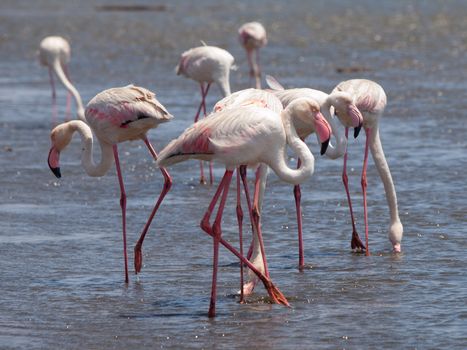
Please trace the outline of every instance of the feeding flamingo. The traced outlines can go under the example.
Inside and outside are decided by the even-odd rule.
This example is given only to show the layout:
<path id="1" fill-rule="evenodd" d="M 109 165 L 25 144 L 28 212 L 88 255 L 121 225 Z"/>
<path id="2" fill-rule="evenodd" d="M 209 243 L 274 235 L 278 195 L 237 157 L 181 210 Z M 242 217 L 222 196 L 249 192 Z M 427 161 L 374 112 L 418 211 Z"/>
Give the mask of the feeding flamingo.
<path id="1" fill-rule="evenodd" d="M 56 95 L 53 74 L 54 72 L 58 78 L 68 91 L 67 104 L 67 112 L 69 112 L 70 103 L 69 102 L 69 98 L 70 94 L 74 97 L 77 109 L 77 117 L 81 120 L 86 122 L 83 104 L 79 93 L 70 81 L 67 66 L 70 60 L 70 45 L 63 37 L 57 36 L 48 36 L 41 41 L 39 48 L 39 59 L 41 64 L 48 67 L 49 72 L 50 82 L 52 89 L 53 118 L 55 123 L 56 115 Z"/>
<path id="2" fill-rule="evenodd" d="M 259 49 L 267 44 L 267 38 L 266 31 L 262 24 L 258 22 L 249 22 L 244 24 L 240 27 L 238 31 L 239 37 L 240 42 L 246 51 L 247 55 L 248 62 L 250 67 L 250 78 L 255 79 L 255 86 L 257 89 L 261 89 L 261 73 L 259 63 Z"/>
<path id="3" fill-rule="evenodd" d="M 366 255 L 369 255 L 368 221 L 367 196 L 367 175 L 366 177 L 368 154 L 368 148 L 370 149 L 375 164 L 383 183 L 390 213 L 389 239 L 392 244 L 394 252 L 400 252 L 403 233 L 403 226 L 400 220 L 398 211 L 397 198 L 394 184 L 389 167 L 386 160 L 379 135 L 379 119 L 383 113 L 387 102 L 387 98 L 384 90 L 380 85 L 373 81 L 365 79 L 351 79 L 340 83 L 335 87 L 332 93 L 339 92 L 345 92 L 351 95 L 356 105 L 363 115 L 363 126 L 366 134 L 366 138 L 364 158 L 361 180 L 361 184 L 363 193 L 364 219 L 366 246 L 362 244 L 361 248 L 365 249 Z M 348 179 L 346 169 L 347 151 L 344 156 L 344 163 L 342 177 L 347 195 L 351 217 L 353 230 L 353 237 L 357 234 L 348 185 Z M 345 126 L 345 134 L 347 138 L 349 124 L 347 118 L 338 111 L 337 116 Z"/>
<path id="4" fill-rule="evenodd" d="M 161 151 L 157 164 L 161 166 L 168 166 L 188 159 L 217 160 L 225 164 L 226 171 L 210 204 L 201 222 L 201 228 L 213 238 L 214 242 L 213 267 L 213 275 L 210 306 L 208 316 L 215 317 L 215 308 L 219 244 L 223 245 L 233 253 L 261 279 L 274 302 L 289 305 L 286 299 L 272 283 L 266 270 L 264 274 L 227 242 L 221 236 L 222 232 L 221 227 L 222 217 L 233 172 L 236 167 L 265 163 L 283 180 L 295 184 L 300 183 L 310 177 L 314 170 L 314 159 L 309 149 L 297 135 L 292 120 L 299 117 L 313 119 L 316 124 L 324 125 L 319 132 L 322 143 L 329 139 L 330 131 L 319 112 L 319 107 L 313 100 L 301 99 L 289 105 L 280 115 L 269 109 L 252 105 L 240 106 L 236 108 L 223 110 L 211 115 L 188 128 L 176 139 L 172 141 Z M 285 152 L 288 144 L 303 162 L 297 170 L 288 167 L 285 158 Z M 252 212 L 257 218 L 252 220 L 258 235 L 258 240 L 262 243 L 261 232 L 259 227 L 258 210 L 257 195 Z M 208 222 L 220 197 L 220 203 L 213 226 Z M 259 178 L 255 184 L 255 192 L 259 192 Z M 245 173 L 241 172 L 244 185 L 246 182 Z"/>
<path id="5" fill-rule="evenodd" d="M 157 154 L 147 137 L 148 130 L 155 128 L 160 124 L 170 121 L 173 117 L 155 97 L 154 93 L 144 88 L 131 85 L 109 89 L 98 94 L 88 103 L 85 113 L 89 125 L 79 120 L 70 121 L 59 125 L 51 131 L 51 138 L 52 144 L 48 158 L 48 164 L 53 173 L 59 178 L 61 177 L 59 162 L 60 154 L 71 141 L 74 132 L 79 132 L 82 142 L 82 165 L 88 175 L 94 177 L 104 176 L 115 161 L 119 184 L 121 193 L 120 202 L 122 217 L 125 272 L 125 282 L 128 283 L 128 268 L 126 244 L 126 195 L 120 165 L 117 145 L 121 142 L 142 139 L 153 157 L 157 160 Z M 171 187 L 172 180 L 166 169 L 160 168 L 165 181 L 162 191 L 135 247 L 135 269 L 136 273 L 140 272 L 142 265 L 142 254 L 141 249 L 143 241 L 151 223 L 163 199 Z M 92 132 L 93 130 L 101 147 L 101 157 L 100 162 L 96 164 L 93 159 L 93 137 Z"/>
<path id="6" fill-rule="evenodd" d="M 206 114 L 206 105 L 205 101 L 211 84 L 216 83 L 219 87 L 223 96 L 227 96 L 231 93 L 229 77 L 230 77 L 230 70 L 233 69 L 234 57 L 227 51 L 221 48 L 213 46 L 199 46 L 191 49 L 182 53 L 180 60 L 176 68 L 176 75 L 182 75 L 199 83 L 201 92 L 201 102 L 194 119 L 194 123 L 198 121 L 202 109 L 205 117 Z M 202 163 L 200 163 L 200 183 L 206 183 L 204 176 L 204 172 Z M 212 165 L 210 165 L 210 183 L 212 184 L 213 180 L 212 169 Z"/>
<path id="7" fill-rule="evenodd" d="M 363 121 L 363 117 L 361 113 L 354 103 L 351 95 L 345 92 L 337 91 L 327 94 L 318 90 L 306 88 L 284 89 L 273 77 L 267 76 L 266 80 L 269 86 L 274 90 L 270 91 L 275 94 L 281 101 L 284 107 L 296 99 L 306 97 L 313 98 L 319 103 L 321 112 L 326 119 L 331 124 L 332 131 L 336 138 L 337 143 L 335 147 L 331 142 L 325 155 L 332 159 L 335 159 L 341 156 L 346 152 L 347 140 L 347 135 L 341 135 L 336 117 L 330 113 L 332 108 L 348 126 L 354 128 L 354 137 L 358 137 Z M 302 221 L 300 201 L 301 195 L 300 185 L 294 187 L 294 193 L 296 204 L 298 228 L 299 250 L 299 268 L 303 268 L 304 264 L 304 258 L 302 232 Z M 296 126 L 299 136 L 304 139 L 310 134 L 314 132 L 312 125 L 303 122 Z M 351 244 L 353 249 L 362 248 L 362 244 L 356 231 L 354 231 Z"/>
<path id="8" fill-rule="evenodd" d="M 228 109 L 234 109 L 240 106 L 254 105 L 272 110 L 279 116 L 283 109 L 281 101 L 273 94 L 265 90 L 251 88 L 237 91 L 230 95 L 223 98 L 215 104 L 213 111 L 217 112 Z M 265 273 L 265 265 L 263 261 L 263 257 L 262 246 L 258 239 L 259 235 L 256 231 L 256 225 L 252 225 L 253 235 L 253 240 L 246 258 L 261 272 Z M 268 173 L 268 167 L 265 163 L 260 163 L 256 171 L 256 177 L 259 182 L 259 188 L 257 193 L 255 193 L 258 198 L 253 200 L 258 203 L 256 209 L 258 216 L 258 220 L 260 221 L 264 194 L 266 186 Z M 239 229 L 240 253 L 243 256 L 243 230 L 242 226 L 243 220 L 243 211 L 241 207 L 240 180 L 241 176 L 240 172 L 246 172 L 246 168 L 241 167 L 237 169 L 237 206 L 236 210 Z M 243 275 L 243 264 L 240 264 L 240 302 L 244 302 L 244 296 L 251 294 L 258 280 L 252 270 L 248 271 L 250 282 L 244 284 Z M 247 201 L 250 217 L 252 217 L 252 208 L 248 195 Z M 259 228 L 260 222 L 258 223 Z"/>

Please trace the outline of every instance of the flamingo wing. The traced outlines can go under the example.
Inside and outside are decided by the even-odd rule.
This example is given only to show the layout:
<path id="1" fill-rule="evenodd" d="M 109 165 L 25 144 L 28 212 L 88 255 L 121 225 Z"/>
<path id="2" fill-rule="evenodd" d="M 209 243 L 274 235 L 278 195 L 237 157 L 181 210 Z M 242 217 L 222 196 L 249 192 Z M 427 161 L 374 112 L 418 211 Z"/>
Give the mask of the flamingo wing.
<path id="1" fill-rule="evenodd" d="M 219 159 L 227 163 L 247 164 L 249 160 L 254 158 L 267 146 L 263 136 L 269 136 L 274 129 L 279 133 L 284 133 L 280 116 L 268 109 L 250 105 L 239 107 L 235 109 L 220 111 L 194 124 L 183 132 L 178 138 L 172 141 L 160 152 L 157 163 L 160 167 L 177 163 L 192 158 L 207 160 L 214 159 Z"/>

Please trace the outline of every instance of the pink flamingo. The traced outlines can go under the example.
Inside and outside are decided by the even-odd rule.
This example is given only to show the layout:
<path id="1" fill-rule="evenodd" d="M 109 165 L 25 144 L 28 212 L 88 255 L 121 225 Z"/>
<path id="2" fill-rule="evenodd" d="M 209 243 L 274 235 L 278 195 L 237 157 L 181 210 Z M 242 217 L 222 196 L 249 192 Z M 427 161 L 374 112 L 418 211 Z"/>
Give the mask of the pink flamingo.
<path id="1" fill-rule="evenodd" d="M 223 245 L 233 253 L 261 279 L 273 301 L 280 304 L 289 305 L 286 299 L 272 283 L 266 267 L 264 274 L 227 242 L 222 238 L 221 221 L 233 172 L 236 167 L 265 163 L 284 181 L 297 184 L 309 178 L 314 170 L 314 159 L 309 149 L 297 135 L 292 120 L 298 118 L 310 119 L 323 126 L 319 131 L 323 142 L 329 139 L 329 130 L 319 112 L 319 107 L 313 100 L 301 99 L 291 104 L 279 115 L 271 110 L 251 104 L 233 109 L 226 109 L 216 113 L 196 123 L 186 130 L 176 139 L 170 142 L 161 152 L 157 164 L 161 166 L 168 166 L 188 159 L 217 160 L 225 164 L 226 171 L 201 222 L 201 228 L 212 237 L 214 242 L 213 275 L 209 317 L 215 316 L 215 308 L 219 244 Z M 301 166 L 296 170 L 288 167 L 284 157 L 287 144 L 302 160 Z M 262 245 L 261 231 L 259 225 L 258 210 L 252 209 L 254 223 L 259 241 Z M 220 197 L 220 202 L 214 223 L 209 223 L 210 217 Z M 255 202 L 252 208 L 258 208 L 258 195 L 255 194 Z M 255 193 L 259 192 L 259 178 L 255 184 Z M 246 184 L 245 172 L 241 172 L 243 183 Z M 248 198 L 247 188 L 245 185 L 245 192 Z"/>
<path id="2" fill-rule="evenodd" d="M 369 249 L 367 195 L 367 172 L 368 149 L 370 149 L 375 164 L 383 183 L 390 213 L 389 239 L 393 247 L 393 251 L 397 253 L 401 251 L 401 242 L 403 234 L 403 227 L 399 217 L 396 192 L 394 184 L 389 167 L 386 160 L 379 135 L 379 119 L 383 113 L 387 102 L 387 98 L 384 90 L 380 85 L 373 81 L 364 79 L 354 79 L 340 82 L 334 89 L 332 93 L 346 92 L 351 95 L 356 105 L 363 115 L 363 125 L 366 135 L 365 151 L 361 179 L 361 184 L 363 193 L 364 219 L 366 246 L 361 243 L 360 248 L 364 249 L 367 256 L 370 254 Z M 347 158 L 347 150 L 344 156 L 344 163 L 342 177 L 346 191 L 352 223 L 353 232 L 352 237 L 358 236 L 355 223 L 348 185 L 348 179 L 346 170 Z M 340 110 L 337 110 L 337 116 L 345 127 L 345 135 L 348 135 L 349 120 L 342 114 Z"/>
<path id="3" fill-rule="evenodd" d="M 70 60 L 70 45 L 63 37 L 57 36 L 48 36 L 41 41 L 39 48 L 39 59 L 41 64 L 48 67 L 51 87 L 52 87 L 52 95 L 53 123 L 55 123 L 56 115 L 56 95 L 53 74 L 54 72 L 60 81 L 68 91 L 67 102 L 67 114 L 69 113 L 70 105 L 70 94 L 74 97 L 77 109 L 77 115 L 80 120 L 85 121 L 84 109 L 80 94 L 70 81 L 67 66 Z"/>
<path id="4" fill-rule="evenodd" d="M 59 178 L 61 177 L 59 162 L 60 152 L 64 150 L 71 140 L 74 132 L 78 132 L 82 140 L 82 165 L 88 175 L 93 177 L 104 176 L 110 168 L 115 159 L 115 163 L 121 192 L 120 203 L 122 216 L 125 274 L 125 283 L 129 282 L 126 242 L 126 195 L 120 165 L 117 147 L 118 143 L 131 140 L 142 139 L 153 157 L 157 160 L 157 154 L 147 137 L 147 131 L 158 126 L 159 124 L 170 121 L 173 117 L 155 97 L 154 93 L 144 88 L 131 85 L 109 89 L 98 94 L 88 103 L 85 113 L 89 126 L 80 120 L 70 121 L 59 125 L 51 131 L 51 138 L 52 144 L 48 158 L 48 164 L 53 173 Z M 135 247 L 135 273 L 140 272 L 142 265 L 142 254 L 141 249 L 144 238 L 155 215 L 163 199 L 172 185 L 172 180 L 166 169 L 160 168 L 164 179 L 164 186 L 152 212 Z M 93 159 L 93 137 L 92 132 L 93 130 L 101 147 L 101 161 L 96 164 Z"/>
<path id="5" fill-rule="evenodd" d="M 235 92 L 230 95 L 225 97 L 216 103 L 213 109 L 214 112 L 230 109 L 234 109 L 240 106 L 254 105 L 272 110 L 279 116 L 283 109 L 281 101 L 273 94 L 265 90 L 250 88 Z M 261 273 L 265 273 L 265 265 L 263 261 L 263 254 L 256 230 L 256 225 L 252 224 L 253 240 L 248 251 L 247 258 Z M 258 198 L 254 198 L 254 202 L 258 204 L 255 210 L 258 215 L 258 227 L 260 224 L 262 206 L 267 180 L 268 172 L 268 168 L 266 164 L 260 163 L 256 171 L 256 177 L 259 182 L 258 194 L 254 191 Z M 240 180 L 241 176 L 241 172 L 246 172 L 246 168 L 239 167 L 237 170 L 237 206 L 236 210 L 239 229 L 240 255 L 243 255 L 243 230 L 242 226 L 243 220 L 243 211 L 241 207 Z M 244 302 L 244 296 L 251 294 L 259 279 L 255 278 L 255 273 L 250 269 L 248 272 L 249 278 L 251 282 L 244 284 L 243 273 L 243 264 L 240 264 L 240 302 Z M 252 213 L 252 208 L 247 196 L 248 209 L 251 217 Z"/>
<path id="6" fill-rule="evenodd" d="M 267 44 L 267 38 L 266 31 L 262 24 L 258 22 L 251 22 L 243 24 L 238 30 L 239 38 L 240 42 L 246 51 L 247 55 L 248 62 L 250 66 L 250 78 L 255 78 L 255 86 L 257 89 L 261 89 L 261 73 L 259 63 L 259 49 Z"/>
<path id="7" fill-rule="evenodd" d="M 211 84 L 216 83 L 219 87 L 223 96 L 228 96 L 231 92 L 229 79 L 230 75 L 230 70 L 233 69 L 234 59 L 232 55 L 227 51 L 218 47 L 212 46 L 199 46 L 191 49 L 182 53 L 180 60 L 176 68 L 177 75 L 182 75 L 198 82 L 200 86 L 201 94 L 201 102 L 193 121 L 197 122 L 202 109 L 204 117 L 206 115 L 206 105 L 205 101 Z M 205 184 L 204 172 L 202 162 L 200 162 L 200 183 Z M 212 166 L 210 164 L 210 183 L 213 184 Z"/>
<path id="8" fill-rule="evenodd" d="M 298 98 L 308 97 L 314 99 L 319 103 L 321 112 L 331 126 L 332 130 L 337 142 L 336 147 L 330 143 L 325 155 L 332 159 L 340 157 L 346 152 L 347 140 L 347 136 L 341 135 L 336 117 L 330 113 L 332 109 L 341 116 L 341 120 L 345 120 L 349 127 L 354 127 L 354 137 L 358 137 L 363 121 L 363 117 L 361 113 L 354 103 L 351 95 L 345 92 L 338 91 L 328 94 L 318 90 L 306 88 L 285 89 L 272 76 L 267 76 L 266 80 L 272 91 L 281 101 L 284 107 Z M 298 228 L 299 252 L 299 267 L 301 270 L 304 266 L 304 258 L 302 232 L 302 219 L 300 202 L 301 194 L 300 185 L 294 187 L 294 193 L 296 204 Z M 314 132 L 312 125 L 303 122 L 296 126 L 299 136 L 304 139 L 310 134 Z M 352 249 L 362 248 L 363 246 L 355 230 L 352 239 Z"/>

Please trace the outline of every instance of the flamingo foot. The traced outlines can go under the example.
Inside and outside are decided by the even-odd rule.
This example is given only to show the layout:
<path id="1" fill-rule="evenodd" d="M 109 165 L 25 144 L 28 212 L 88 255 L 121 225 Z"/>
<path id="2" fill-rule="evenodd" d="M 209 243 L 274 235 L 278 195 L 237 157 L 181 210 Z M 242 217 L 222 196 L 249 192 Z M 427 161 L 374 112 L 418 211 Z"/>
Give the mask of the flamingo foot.
<path id="1" fill-rule="evenodd" d="M 200 177 L 200 184 L 202 185 L 206 185 L 207 183 L 204 177 Z"/>
<path id="2" fill-rule="evenodd" d="M 352 250 L 360 253 L 367 251 L 365 246 L 361 240 L 357 232 L 355 231 L 352 232 L 351 246 Z"/>
<path id="3" fill-rule="evenodd" d="M 265 279 L 267 280 L 263 281 L 265 287 L 270 297 L 274 302 L 274 303 L 290 307 L 290 305 L 288 301 L 281 291 L 274 285 L 270 279 Z"/>
<path id="4" fill-rule="evenodd" d="M 143 257 L 142 256 L 142 252 L 141 245 L 137 244 L 134 249 L 134 259 L 135 273 L 137 274 L 141 271 L 142 267 L 142 261 Z"/>

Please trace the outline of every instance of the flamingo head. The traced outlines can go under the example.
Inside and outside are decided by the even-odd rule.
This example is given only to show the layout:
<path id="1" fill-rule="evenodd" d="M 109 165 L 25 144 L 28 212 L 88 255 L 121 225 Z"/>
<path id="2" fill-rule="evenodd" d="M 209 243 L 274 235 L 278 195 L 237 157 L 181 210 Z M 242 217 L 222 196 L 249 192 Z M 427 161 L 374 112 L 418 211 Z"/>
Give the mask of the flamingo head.
<path id="1" fill-rule="evenodd" d="M 51 146 L 48 157 L 48 163 L 49 167 L 53 173 L 57 178 L 61 177 L 59 162 L 60 158 L 60 153 L 71 141 L 74 129 L 72 127 L 71 122 L 67 122 L 59 125 L 54 128 L 51 132 L 50 136 L 51 140 Z"/>
<path id="2" fill-rule="evenodd" d="M 390 225 L 389 230 L 389 239 L 393 246 L 393 252 L 398 253 L 402 252 L 401 251 L 401 242 L 403 234 L 403 227 L 400 221 L 396 221 Z"/>
<path id="3" fill-rule="evenodd" d="M 316 134 L 321 145 L 321 149 L 320 154 L 323 155 L 326 151 L 328 146 L 332 131 L 331 127 L 320 111 L 320 105 L 314 100 L 310 98 L 299 98 L 292 102 L 286 109 L 292 111 L 292 115 L 300 121 L 302 125 L 310 125 Z M 310 115 L 311 117 L 311 126 L 310 123 Z"/>
<path id="4" fill-rule="evenodd" d="M 332 93 L 329 97 L 331 103 L 334 108 L 334 113 L 345 127 L 354 127 L 354 139 L 358 136 L 360 131 L 363 124 L 363 117 L 360 111 L 356 106 L 353 101 L 353 99 L 350 94 L 345 92 L 340 91 Z"/>

